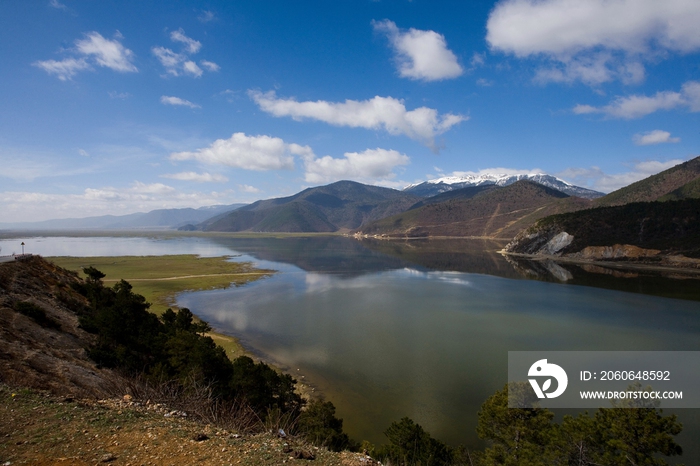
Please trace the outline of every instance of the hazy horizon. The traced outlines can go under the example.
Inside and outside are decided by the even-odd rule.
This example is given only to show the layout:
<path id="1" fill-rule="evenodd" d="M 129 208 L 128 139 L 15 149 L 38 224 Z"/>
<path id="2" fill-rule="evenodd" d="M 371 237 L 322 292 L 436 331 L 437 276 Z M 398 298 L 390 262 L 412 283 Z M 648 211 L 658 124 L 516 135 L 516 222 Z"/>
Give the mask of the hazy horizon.
<path id="1" fill-rule="evenodd" d="M 369 1 L 337 2 L 208 2 L 205 6 L 190 0 L 166 6 L 158 2 L 81 2 L 69 0 L 6 3 L 0 21 L 2 43 L 0 145 L 0 217 L 4 223 L 126 214 L 161 209 L 233 204 L 291 195 L 305 188 L 344 179 L 396 188 L 438 177 L 469 173 L 546 173 L 585 188 L 608 192 L 698 156 L 700 99 L 700 4 L 694 0 L 640 1 L 507 0 L 480 2 Z"/>

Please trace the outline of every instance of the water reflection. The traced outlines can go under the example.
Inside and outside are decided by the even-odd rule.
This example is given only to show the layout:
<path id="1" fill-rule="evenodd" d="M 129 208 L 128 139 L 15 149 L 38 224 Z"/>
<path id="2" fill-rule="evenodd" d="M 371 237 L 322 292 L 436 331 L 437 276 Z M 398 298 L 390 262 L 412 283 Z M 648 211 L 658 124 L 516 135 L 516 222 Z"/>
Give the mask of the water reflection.
<path id="1" fill-rule="evenodd" d="M 393 421 L 408 414 L 445 441 L 478 445 L 474 430 L 479 405 L 506 382 L 507 351 L 524 350 L 679 350 L 700 349 L 700 322 L 697 303 L 602 290 L 592 293 L 589 288 L 537 281 L 506 279 L 489 275 L 407 268 L 349 276 L 316 272 L 304 273 L 295 269 L 243 288 L 180 295 L 179 304 L 194 309 L 215 327 L 241 337 L 244 343 L 279 366 L 310 376 L 334 402 L 352 435 L 381 443 L 383 430 Z"/>
<path id="2" fill-rule="evenodd" d="M 501 255 L 498 251 L 503 248 L 505 242 L 485 240 L 447 240 L 433 239 L 429 240 L 395 241 L 363 240 L 362 244 L 368 248 L 430 270 L 446 270 L 493 275 L 505 278 L 528 279 L 573 285 L 590 286 L 681 299 L 700 300 L 700 274 L 686 274 L 675 271 L 662 271 L 647 269 L 628 270 L 589 264 L 562 263 L 549 260 L 530 260 L 519 257 Z"/>
<path id="3" fill-rule="evenodd" d="M 204 256 L 245 255 L 265 267 L 284 268 L 289 265 L 306 272 L 325 275 L 336 275 L 348 278 L 388 270 L 412 269 L 418 271 L 434 271 L 475 273 L 515 279 L 526 279 L 595 287 L 674 298 L 700 300 L 700 275 L 685 275 L 674 272 L 661 272 L 650 270 L 624 270 L 587 264 L 571 264 L 548 261 L 533 261 L 497 253 L 506 244 L 502 241 L 480 240 L 439 239 L 402 241 L 359 240 L 338 236 L 291 237 L 263 237 L 179 236 L 150 234 L 142 237 L 32 237 L 0 239 L 2 254 L 21 252 L 20 242 L 25 242 L 25 252 L 49 256 L 96 256 L 194 254 Z"/>
<path id="4" fill-rule="evenodd" d="M 260 266 L 281 271 L 273 276 L 240 288 L 184 294 L 178 300 L 218 329 L 240 337 L 245 346 L 307 380 L 312 380 L 335 404 L 354 438 L 383 442 L 382 431 L 393 421 L 409 415 L 443 441 L 479 447 L 475 433 L 476 413 L 483 401 L 505 384 L 508 350 L 700 350 L 700 321 L 697 280 L 674 280 L 648 272 L 612 270 L 595 266 L 526 261 L 499 255 L 502 242 L 433 240 L 401 242 L 363 241 L 338 236 L 305 238 L 182 237 L 178 238 L 24 238 L 30 252 L 48 255 L 192 254 L 240 256 L 235 260 L 252 260 Z M 686 428 L 679 441 L 685 447 L 685 461 L 699 460 L 700 453 L 692 448 L 700 428 L 698 416 L 684 412 L 680 418 Z"/>

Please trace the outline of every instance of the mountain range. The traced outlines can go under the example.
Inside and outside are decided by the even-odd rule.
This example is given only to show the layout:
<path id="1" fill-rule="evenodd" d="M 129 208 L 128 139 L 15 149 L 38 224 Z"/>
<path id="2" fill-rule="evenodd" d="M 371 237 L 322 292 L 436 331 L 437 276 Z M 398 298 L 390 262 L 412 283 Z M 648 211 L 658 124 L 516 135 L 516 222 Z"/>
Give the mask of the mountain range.
<path id="1" fill-rule="evenodd" d="M 136 213 L 118 216 L 110 215 L 81 218 L 57 219 L 37 222 L 1 223 L 0 229 L 25 230 L 121 230 L 125 229 L 138 230 L 159 230 L 176 229 L 184 225 L 202 222 L 216 215 L 234 210 L 246 204 L 232 204 L 228 205 L 209 206 L 197 208 L 159 209 L 144 213 Z"/>
<path id="2" fill-rule="evenodd" d="M 306 189 L 292 196 L 259 201 L 231 212 L 216 216 L 194 227 L 198 230 L 213 231 L 294 232 L 350 232 L 371 221 L 376 220 L 405 211 L 421 199 L 417 196 L 392 189 L 366 185 L 350 181 L 340 181 L 324 186 Z"/>
<path id="3" fill-rule="evenodd" d="M 544 216 L 584 208 L 590 205 L 591 200 L 570 196 L 558 190 L 524 179 L 503 187 L 495 185 L 463 188 L 440 194 L 416 204 L 416 207 L 405 212 L 370 223 L 359 230 L 358 235 L 390 237 L 466 237 L 511 238 L 523 228 L 533 223 Z M 441 198 L 447 198 L 437 202 L 430 202 Z"/>
<path id="4" fill-rule="evenodd" d="M 533 225 L 552 225 L 551 215 L 568 214 L 567 219 L 578 218 L 576 212 L 588 209 L 620 206 L 642 202 L 672 201 L 700 197 L 700 156 L 606 195 L 565 182 L 553 176 L 542 174 L 501 175 L 491 174 L 441 178 L 408 186 L 402 191 L 347 181 L 340 181 L 324 186 L 308 188 L 292 196 L 262 200 L 246 205 L 237 204 L 196 209 L 164 209 L 122 216 L 106 216 L 77 219 L 54 220 L 27 224 L 0 225 L 0 228 L 55 229 L 173 229 L 196 231 L 245 232 L 352 233 L 360 237 L 401 238 L 450 237 L 475 237 L 511 239 L 524 230 L 532 231 Z M 619 211 L 622 216 L 642 215 L 643 209 Z M 578 233 L 577 244 L 592 236 Z M 656 213 L 651 218 L 663 219 L 663 215 Z M 512 247 L 513 252 L 521 251 L 517 245 Z M 650 212 L 657 212 L 660 207 L 654 206 Z M 612 223 L 616 220 L 614 216 L 607 217 Z M 605 238 L 597 238 L 599 244 Z"/>
<path id="5" fill-rule="evenodd" d="M 518 174 L 514 175 L 502 174 L 492 174 L 470 175 L 443 177 L 416 184 L 412 184 L 404 188 L 404 191 L 424 197 L 434 196 L 438 194 L 469 187 L 494 186 L 504 187 L 522 180 L 530 181 L 562 192 L 571 196 L 589 199 L 594 199 L 604 196 L 604 193 L 576 186 L 550 175 L 540 173 L 538 174 Z"/>

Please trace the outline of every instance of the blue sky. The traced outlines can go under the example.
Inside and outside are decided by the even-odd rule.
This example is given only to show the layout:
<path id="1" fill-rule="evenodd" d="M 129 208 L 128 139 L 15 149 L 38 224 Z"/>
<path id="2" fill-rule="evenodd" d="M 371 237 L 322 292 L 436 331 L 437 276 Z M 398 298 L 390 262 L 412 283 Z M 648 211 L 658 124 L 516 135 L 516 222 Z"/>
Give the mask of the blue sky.
<path id="1" fill-rule="evenodd" d="M 244 202 L 293 194 L 304 188 L 345 179 L 398 188 L 417 181 L 466 172 L 546 172 L 579 185 L 608 192 L 700 154 L 700 3 L 695 0 L 637 0 L 371 1 L 367 0 L 192 2 L 36 0 L 1 4 L 0 30 L 0 222 L 28 221 Z"/>

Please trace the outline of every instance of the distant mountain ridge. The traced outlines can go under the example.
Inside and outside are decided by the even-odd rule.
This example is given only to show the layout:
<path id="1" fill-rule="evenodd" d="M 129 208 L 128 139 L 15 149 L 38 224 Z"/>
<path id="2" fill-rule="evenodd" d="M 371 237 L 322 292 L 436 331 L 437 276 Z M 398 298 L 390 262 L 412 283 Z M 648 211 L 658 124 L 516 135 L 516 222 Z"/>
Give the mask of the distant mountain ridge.
<path id="1" fill-rule="evenodd" d="M 58 219 L 36 222 L 0 223 L 0 229 L 52 230 L 98 230 L 141 229 L 150 230 L 176 229 L 186 224 L 199 223 L 219 214 L 232 211 L 246 204 L 232 204 L 228 205 L 209 206 L 197 208 L 159 209 L 143 213 L 136 213 L 118 216 L 110 215 L 81 218 Z"/>
<path id="2" fill-rule="evenodd" d="M 454 176 L 444 177 L 406 186 L 403 191 L 425 197 L 434 196 L 438 194 L 467 187 L 491 185 L 502 186 L 507 186 L 521 180 L 527 180 L 562 192 L 569 195 L 589 199 L 593 199 L 604 196 L 604 193 L 576 186 L 548 174 L 541 173 L 537 174 L 518 174 L 514 175 L 502 174 L 489 174 Z"/>
<path id="3" fill-rule="evenodd" d="M 291 232 L 324 232 L 351 231 L 370 221 L 379 219 L 404 211 L 421 199 L 417 196 L 388 188 L 366 185 L 351 181 L 339 181 L 328 185 L 306 189 L 292 196 L 258 201 L 229 213 L 221 215 L 195 226 L 197 230 L 212 231 Z"/>
<path id="4" fill-rule="evenodd" d="M 457 197 L 434 203 L 428 203 L 432 198 L 427 199 L 426 204 L 408 211 L 370 223 L 356 233 L 361 236 L 372 236 L 394 238 L 407 238 L 439 236 L 448 237 L 478 237 L 511 238 L 522 229 L 547 215 L 581 209 L 590 205 L 590 200 L 570 196 L 558 190 L 527 180 L 521 180 L 503 187 L 494 186 L 479 190 L 478 187 L 468 187 L 435 196 L 436 198 L 463 193 L 462 197 Z"/>

